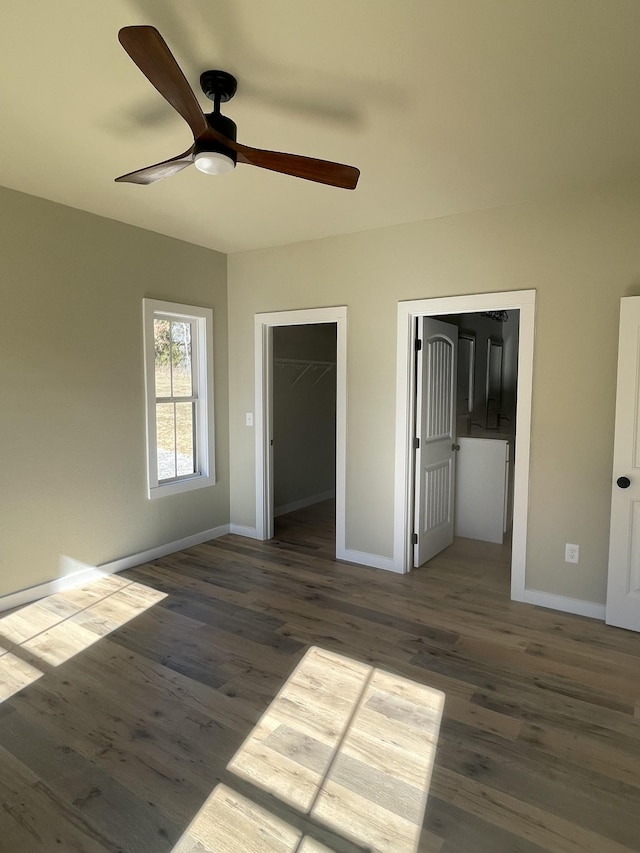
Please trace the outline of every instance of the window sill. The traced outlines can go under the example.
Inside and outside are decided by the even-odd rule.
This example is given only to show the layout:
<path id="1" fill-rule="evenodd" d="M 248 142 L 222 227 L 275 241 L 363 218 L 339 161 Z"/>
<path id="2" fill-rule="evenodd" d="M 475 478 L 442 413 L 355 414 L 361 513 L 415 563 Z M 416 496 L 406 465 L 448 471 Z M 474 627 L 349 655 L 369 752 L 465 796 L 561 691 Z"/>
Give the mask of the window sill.
<path id="1" fill-rule="evenodd" d="M 173 482 L 165 483 L 148 489 L 148 498 L 152 500 L 212 486 L 215 485 L 215 478 L 210 475 L 202 475 Z"/>

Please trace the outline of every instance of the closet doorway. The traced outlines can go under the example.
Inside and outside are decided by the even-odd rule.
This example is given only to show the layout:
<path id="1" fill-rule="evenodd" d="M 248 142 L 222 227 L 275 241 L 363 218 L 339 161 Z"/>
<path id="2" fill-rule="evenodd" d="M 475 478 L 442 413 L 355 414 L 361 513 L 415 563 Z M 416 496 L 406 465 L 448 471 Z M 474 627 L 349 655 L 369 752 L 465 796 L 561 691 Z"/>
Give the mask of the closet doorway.
<path id="1" fill-rule="evenodd" d="M 274 536 L 279 539 L 304 538 L 306 529 L 313 536 L 321 529 L 324 538 L 335 540 L 336 428 L 336 327 L 334 323 L 275 326 L 273 332 L 273 478 Z"/>
<path id="2" fill-rule="evenodd" d="M 326 514 L 328 502 L 335 498 L 335 556 L 342 558 L 345 548 L 346 389 L 346 307 L 337 307 L 272 313 L 256 315 L 256 420 L 256 534 L 259 539 L 271 539 L 278 533 L 279 519 L 283 521 L 291 514 L 316 506 Z"/>

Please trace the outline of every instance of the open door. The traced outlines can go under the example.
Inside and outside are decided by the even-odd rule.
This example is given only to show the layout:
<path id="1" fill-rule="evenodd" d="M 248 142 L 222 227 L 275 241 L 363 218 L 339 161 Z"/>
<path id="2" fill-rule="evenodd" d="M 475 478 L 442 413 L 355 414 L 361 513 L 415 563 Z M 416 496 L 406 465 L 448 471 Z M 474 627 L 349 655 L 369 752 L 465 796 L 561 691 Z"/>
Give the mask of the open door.
<path id="1" fill-rule="evenodd" d="M 621 298 L 616 412 L 615 421 L 613 470 L 606 620 L 608 624 L 640 632 L 640 296 Z"/>
<path id="2" fill-rule="evenodd" d="M 416 424 L 414 526 L 414 566 L 420 566 L 453 542 L 454 516 L 456 394 L 457 384 L 457 356 L 458 330 L 456 326 L 428 317 L 417 317 L 419 346 L 416 355 Z"/>

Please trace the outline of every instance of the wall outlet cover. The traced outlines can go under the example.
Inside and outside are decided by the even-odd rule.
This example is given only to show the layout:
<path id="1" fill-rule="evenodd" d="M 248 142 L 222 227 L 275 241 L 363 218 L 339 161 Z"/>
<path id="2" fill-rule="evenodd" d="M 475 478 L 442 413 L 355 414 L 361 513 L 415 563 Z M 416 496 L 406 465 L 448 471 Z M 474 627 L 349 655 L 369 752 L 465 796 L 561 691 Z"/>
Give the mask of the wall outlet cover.
<path id="1" fill-rule="evenodd" d="M 565 562 L 572 563 L 576 564 L 579 563 L 579 545 L 575 544 L 571 544 L 567 543 L 565 546 Z"/>

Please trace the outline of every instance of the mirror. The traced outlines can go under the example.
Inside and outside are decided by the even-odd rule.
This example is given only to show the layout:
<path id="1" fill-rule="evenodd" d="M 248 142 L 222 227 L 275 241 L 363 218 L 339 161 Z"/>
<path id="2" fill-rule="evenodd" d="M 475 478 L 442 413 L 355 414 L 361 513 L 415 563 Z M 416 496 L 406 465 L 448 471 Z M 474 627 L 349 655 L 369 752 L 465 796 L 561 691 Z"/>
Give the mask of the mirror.
<path id="1" fill-rule="evenodd" d="M 502 339 L 489 338 L 487 348 L 486 381 L 486 413 L 485 428 L 490 429 L 497 429 L 499 425 L 499 416 L 502 404 L 503 345 Z"/>

